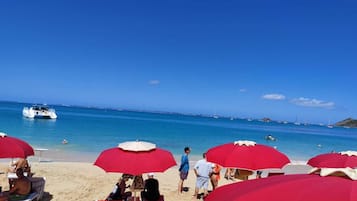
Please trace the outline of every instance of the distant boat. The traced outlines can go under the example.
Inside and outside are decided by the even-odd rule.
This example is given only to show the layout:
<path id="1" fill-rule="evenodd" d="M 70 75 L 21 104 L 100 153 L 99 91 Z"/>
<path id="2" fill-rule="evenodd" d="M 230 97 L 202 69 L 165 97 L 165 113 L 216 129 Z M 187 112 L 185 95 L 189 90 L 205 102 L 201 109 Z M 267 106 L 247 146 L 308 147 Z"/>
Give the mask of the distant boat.
<path id="1" fill-rule="evenodd" d="M 333 128 L 333 126 L 330 122 L 330 119 L 327 126 L 329 128 Z"/>
<path id="2" fill-rule="evenodd" d="M 261 120 L 264 122 L 271 122 L 271 119 L 270 118 L 266 118 L 266 117 Z"/>
<path id="3" fill-rule="evenodd" d="M 50 119 L 56 119 L 57 117 L 56 113 L 54 109 L 50 108 L 46 105 L 34 105 L 30 107 L 24 107 L 23 110 L 23 116 L 29 118 L 33 118 Z"/>
<path id="4" fill-rule="evenodd" d="M 276 138 L 269 134 L 270 135 L 265 136 L 265 139 L 268 141 L 276 141 Z"/>
<path id="5" fill-rule="evenodd" d="M 298 118 L 296 116 L 294 124 L 297 125 L 302 125 L 300 124 L 302 123 L 298 122 Z"/>

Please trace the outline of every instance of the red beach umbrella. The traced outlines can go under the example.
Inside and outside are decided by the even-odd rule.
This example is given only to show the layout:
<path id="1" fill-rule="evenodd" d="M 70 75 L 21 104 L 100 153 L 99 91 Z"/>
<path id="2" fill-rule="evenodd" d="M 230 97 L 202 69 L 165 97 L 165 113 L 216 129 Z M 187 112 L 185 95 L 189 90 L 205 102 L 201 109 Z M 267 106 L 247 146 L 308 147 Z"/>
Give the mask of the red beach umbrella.
<path id="1" fill-rule="evenodd" d="M 281 168 L 287 164 L 291 162 L 286 155 L 280 152 L 274 148 L 269 146 L 258 144 L 254 142 L 250 141 L 237 141 L 237 142 L 220 145 L 212 148 L 208 150 L 206 155 L 207 161 L 211 162 L 216 163 L 224 167 L 237 168 L 251 170 L 257 170 L 271 168 Z"/>
<path id="2" fill-rule="evenodd" d="M 318 155 L 308 160 L 307 164 L 308 164 L 313 167 L 324 168 L 342 168 L 349 167 L 353 168 L 357 167 L 357 152 L 355 151 L 344 151 L 346 152 L 334 153 L 327 153 Z"/>
<path id="3" fill-rule="evenodd" d="M 286 175 L 270 177 L 245 181 L 227 185 L 217 188 L 206 197 L 205 201 L 220 201 L 224 200 L 231 201 L 357 201 L 357 181 L 345 177 L 331 176 L 322 176 L 314 174 L 296 174 L 294 175 Z"/>
<path id="4" fill-rule="evenodd" d="M 26 158 L 26 157 L 34 155 L 34 151 L 32 147 L 27 143 L 24 141 L 14 137 L 11 137 L 4 133 L 0 133 L 0 158 Z"/>
<path id="5" fill-rule="evenodd" d="M 155 172 L 163 172 L 169 168 L 176 165 L 176 161 L 170 151 L 158 148 L 153 144 L 151 143 L 136 141 L 119 144 L 117 148 L 116 147 L 105 150 L 99 155 L 94 164 L 107 172 L 117 172 L 130 174 L 135 175 L 139 175 L 144 173 Z"/>

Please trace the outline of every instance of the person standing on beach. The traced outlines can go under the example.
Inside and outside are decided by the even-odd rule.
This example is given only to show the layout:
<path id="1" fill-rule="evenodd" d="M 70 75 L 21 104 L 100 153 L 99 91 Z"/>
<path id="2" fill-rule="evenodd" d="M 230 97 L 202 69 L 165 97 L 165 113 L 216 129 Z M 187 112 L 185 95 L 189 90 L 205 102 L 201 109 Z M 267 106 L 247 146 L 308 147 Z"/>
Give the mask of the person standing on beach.
<path id="1" fill-rule="evenodd" d="M 212 190 L 216 190 L 215 189 L 218 185 L 218 181 L 220 180 L 220 176 L 221 166 L 220 166 L 217 164 L 212 164 L 212 173 L 210 178 L 212 186 Z"/>
<path id="2" fill-rule="evenodd" d="M 179 169 L 180 175 L 180 179 L 178 187 L 178 193 L 182 193 L 183 189 L 183 184 L 184 180 L 186 180 L 188 175 L 189 169 L 189 160 L 188 155 L 190 154 L 190 150 L 191 151 L 189 147 L 185 147 L 184 149 L 184 153 L 181 157 L 181 163 Z"/>
<path id="3" fill-rule="evenodd" d="M 195 198 L 199 199 L 198 195 L 200 188 L 203 188 L 204 192 L 203 198 L 205 198 L 208 194 L 208 184 L 213 170 L 212 166 L 213 164 L 209 162 L 207 162 L 206 157 L 206 153 L 203 153 L 203 159 L 202 159 L 198 161 L 197 162 L 194 167 L 194 171 L 196 176 L 196 184 L 194 196 Z"/>

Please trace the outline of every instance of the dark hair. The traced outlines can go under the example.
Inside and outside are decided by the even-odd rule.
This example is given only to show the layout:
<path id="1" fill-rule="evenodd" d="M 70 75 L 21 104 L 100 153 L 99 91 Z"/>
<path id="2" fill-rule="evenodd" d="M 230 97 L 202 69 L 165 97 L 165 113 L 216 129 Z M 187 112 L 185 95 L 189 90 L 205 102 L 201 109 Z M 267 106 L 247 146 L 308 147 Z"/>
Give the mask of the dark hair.
<path id="1" fill-rule="evenodd" d="M 184 152 L 186 152 L 190 150 L 190 148 L 189 147 L 185 147 L 184 150 Z"/>
<path id="2" fill-rule="evenodd" d="M 133 177 L 133 175 L 129 174 L 123 174 L 122 177 L 123 179 L 127 178 L 128 179 L 132 179 Z"/>

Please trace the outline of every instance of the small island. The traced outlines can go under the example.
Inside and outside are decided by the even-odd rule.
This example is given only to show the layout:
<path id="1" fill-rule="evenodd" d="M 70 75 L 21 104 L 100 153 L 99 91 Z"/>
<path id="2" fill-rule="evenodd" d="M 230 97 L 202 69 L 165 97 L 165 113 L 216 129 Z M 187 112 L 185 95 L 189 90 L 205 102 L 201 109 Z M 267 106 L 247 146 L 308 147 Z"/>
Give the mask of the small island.
<path id="1" fill-rule="evenodd" d="M 353 128 L 357 128 L 357 120 L 350 118 L 348 118 L 346 119 L 336 123 L 335 125 L 338 126 L 349 127 Z"/>

